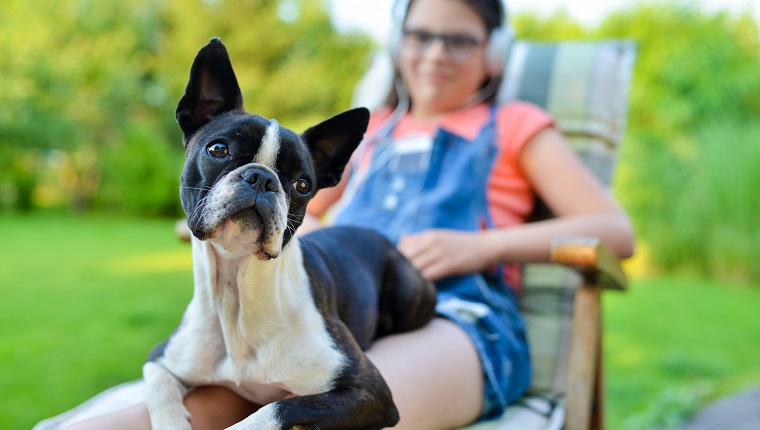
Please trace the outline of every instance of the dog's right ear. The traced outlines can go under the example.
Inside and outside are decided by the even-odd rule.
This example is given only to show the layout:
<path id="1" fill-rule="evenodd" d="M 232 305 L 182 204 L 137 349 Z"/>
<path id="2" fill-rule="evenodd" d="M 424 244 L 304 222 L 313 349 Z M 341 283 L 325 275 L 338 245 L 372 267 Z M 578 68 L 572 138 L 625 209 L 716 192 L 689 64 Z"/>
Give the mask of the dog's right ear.
<path id="1" fill-rule="evenodd" d="M 178 123 L 184 134 L 184 141 L 185 147 L 191 136 L 201 127 L 218 115 L 229 111 L 242 109 L 243 101 L 242 95 L 226 48 L 219 38 L 214 38 L 198 52 L 191 69 L 189 81 L 186 87 L 185 92 L 178 104 L 175 115 Z"/>

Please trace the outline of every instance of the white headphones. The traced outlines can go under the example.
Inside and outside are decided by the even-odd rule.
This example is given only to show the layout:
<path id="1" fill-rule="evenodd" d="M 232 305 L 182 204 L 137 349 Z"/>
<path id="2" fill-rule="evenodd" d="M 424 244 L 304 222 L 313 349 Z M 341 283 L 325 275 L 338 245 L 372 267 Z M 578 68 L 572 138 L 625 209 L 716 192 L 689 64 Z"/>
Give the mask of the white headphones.
<path id="1" fill-rule="evenodd" d="M 514 32 L 508 21 L 507 13 L 506 0 L 499 0 L 500 9 L 501 24 L 492 30 L 486 46 L 486 61 L 489 74 L 493 77 L 501 76 L 503 72 L 511 44 L 514 38 Z M 390 37 L 388 46 L 395 66 L 398 67 L 398 58 L 400 53 L 403 36 L 403 26 L 409 6 L 410 0 L 395 0 L 392 9 L 392 27 L 390 33 Z"/>

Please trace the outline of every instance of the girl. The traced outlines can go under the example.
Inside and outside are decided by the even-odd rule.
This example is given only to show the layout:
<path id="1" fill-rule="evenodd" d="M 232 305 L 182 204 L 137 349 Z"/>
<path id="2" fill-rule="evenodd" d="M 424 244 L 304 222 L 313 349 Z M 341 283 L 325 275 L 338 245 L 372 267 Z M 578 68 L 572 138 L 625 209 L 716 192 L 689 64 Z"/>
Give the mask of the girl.
<path id="1" fill-rule="evenodd" d="M 495 37 L 504 38 L 503 3 L 496 0 L 415 0 L 396 2 L 402 13 L 398 47 L 391 43 L 397 73 L 403 84 L 389 99 L 390 104 L 373 115 L 364 145 L 358 150 L 346 181 L 336 188 L 323 190 L 310 202 L 309 213 L 316 219 L 338 201 L 334 223 L 359 225 L 376 229 L 398 244 L 398 248 L 439 290 L 436 320 L 420 331 L 379 339 L 367 353 L 388 382 L 402 417 L 398 429 L 445 429 L 500 415 L 508 403 L 517 399 L 530 385 L 530 367 L 522 320 L 515 306 L 519 279 L 514 269 L 504 263 L 548 262 L 552 238 L 565 235 L 598 236 L 622 258 L 632 255 L 633 233 L 628 218 L 580 162 L 546 113 L 531 104 L 513 103 L 496 108 L 489 102 L 499 85 L 499 68 L 494 66 L 490 49 Z M 538 194 L 557 217 L 552 220 L 528 224 L 523 223 L 533 207 L 533 193 Z"/>

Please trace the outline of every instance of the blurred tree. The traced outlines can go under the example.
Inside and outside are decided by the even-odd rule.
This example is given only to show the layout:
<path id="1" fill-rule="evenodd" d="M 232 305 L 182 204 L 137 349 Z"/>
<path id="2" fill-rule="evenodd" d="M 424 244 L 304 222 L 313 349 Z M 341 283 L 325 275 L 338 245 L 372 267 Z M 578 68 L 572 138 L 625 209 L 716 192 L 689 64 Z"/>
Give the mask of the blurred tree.
<path id="1" fill-rule="evenodd" d="M 595 33 L 596 37 L 628 37 L 638 41 L 639 51 L 631 94 L 629 143 L 623 147 L 623 165 L 616 185 L 622 201 L 632 214 L 639 234 L 644 240 L 653 262 L 665 270 L 687 269 L 700 271 L 708 275 L 760 280 L 760 271 L 755 263 L 760 254 L 760 199 L 754 198 L 760 163 L 760 128 L 756 125 L 760 112 L 760 43 L 758 25 L 747 12 L 736 17 L 725 12 L 706 14 L 694 4 L 674 2 L 637 5 L 610 15 Z"/>
<path id="2" fill-rule="evenodd" d="M 756 124 L 760 111 L 760 45 L 758 25 L 747 12 L 737 17 L 724 12 L 705 13 L 693 2 L 672 1 L 638 4 L 611 14 L 596 28 L 584 28 L 561 10 L 545 20 L 528 15 L 515 17 L 519 37 L 535 40 L 626 38 L 636 40 L 638 51 L 630 97 L 629 125 L 615 181 L 616 193 L 631 214 L 642 246 L 656 265 L 667 270 L 679 269 L 698 270 L 714 276 L 726 276 L 760 280 L 760 271 L 753 262 L 760 258 L 760 200 L 753 197 L 755 185 L 760 178 L 756 166 L 760 164 L 760 129 Z"/>
<path id="3" fill-rule="evenodd" d="M 640 49 L 636 67 L 635 84 L 631 102 L 631 125 L 638 129 L 654 130 L 672 136 L 695 130 L 698 125 L 715 118 L 741 120 L 757 118 L 760 113 L 760 77 L 758 73 L 760 62 L 760 42 L 757 24 L 748 13 L 735 17 L 725 12 L 709 14 L 702 12 L 696 4 L 676 2 L 668 3 L 643 4 L 611 14 L 594 35 L 598 37 L 627 37 L 636 40 Z"/>
<path id="4" fill-rule="evenodd" d="M 310 0 L 166 0 L 165 29 L 153 67 L 161 72 L 161 84 L 171 96 L 172 107 L 181 94 L 188 78 L 190 65 L 196 53 L 211 37 L 220 36 L 228 48 L 248 110 L 269 117 L 277 117 L 280 122 L 296 131 L 348 107 L 353 86 L 367 67 L 367 56 L 370 46 L 369 37 L 353 34 L 337 34 L 333 28 L 323 2 Z"/>
<path id="5" fill-rule="evenodd" d="M 221 36 L 229 48 L 249 110 L 280 119 L 283 124 L 299 131 L 308 125 L 348 107 L 352 88 L 364 69 L 370 42 L 366 36 L 336 34 L 321 0 L 139 0 L 131 2 L 103 2 L 92 0 L 39 1 L 7 0 L 0 4 L 0 128 L 0 209 L 6 203 L 23 209 L 65 201 L 77 209 L 97 208 L 145 213 L 175 213 L 178 208 L 177 178 L 182 152 L 173 112 L 188 77 L 190 65 L 197 50 L 213 36 Z M 43 175 L 39 172 L 46 163 L 60 171 L 58 175 Z"/>
<path id="6" fill-rule="evenodd" d="M 134 110 L 144 103 L 143 96 L 146 77 L 141 64 L 152 48 L 151 41 L 159 28 L 154 14 L 140 12 L 153 3 L 146 0 L 124 3 L 90 1 L 34 2 L 7 0 L 0 5 L 0 16 L 4 25 L 0 27 L 0 89 L 0 147 L 0 160 L 4 172 L 15 172 L 0 176 L 0 180 L 16 185 L 17 205 L 27 209 L 34 203 L 46 203 L 35 198 L 35 191 L 43 178 L 42 171 L 58 167 L 64 174 L 53 176 L 63 200 L 80 209 L 86 208 L 99 189 L 101 173 L 98 164 L 102 150 L 112 142 L 120 129 L 134 119 Z M 57 157 L 48 157 L 52 149 L 60 150 Z M 28 156 L 35 158 L 35 163 L 21 161 Z M 50 160 L 57 160 L 55 165 L 46 165 Z"/>
<path id="7" fill-rule="evenodd" d="M 519 14 L 511 19 L 512 23 L 515 28 L 517 37 L 521 39 L 525 39 L 535 41 L 551 41 L 581 39 L 591 39 L 590 30 L 583 26 L 563 9 L 560 9 L 548 17 L 544 18 L 531 14 Z"/>

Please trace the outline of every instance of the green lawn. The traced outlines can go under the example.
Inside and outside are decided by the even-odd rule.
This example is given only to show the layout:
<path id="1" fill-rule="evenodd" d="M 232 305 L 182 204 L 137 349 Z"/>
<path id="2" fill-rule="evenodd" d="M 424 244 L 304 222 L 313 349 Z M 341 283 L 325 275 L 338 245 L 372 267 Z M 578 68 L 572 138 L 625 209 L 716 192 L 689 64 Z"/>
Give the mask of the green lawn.
<path id="1" fill-rule="evenodd" d="M 105 388 L 139 376 L 142 363 L 150 348 L 173 330 L 192 294 L 190 248 L 174 238 L 173 220 L 35 215 L 31 216 L 0 216 L 0 429 L 28 429 L 38 420 L 72 407 Z M 698 279 L 660 277 L 633 281 L 630 292 L 607 294 L 604 305 L 607 414 L 609 429 L 644 429 L 657 422 L 665 424 L 711 399 L 760 382 L 760 333 L 756 317 L 760 304 L 760 286 L 748 287 Z"/>
<path id="2" fill-rule="evenodd" d="M 608 401 L 608 423 L 610 429 L 649 429 L 655 424 L 663 426 L 676 422 L 685 414 L 711 400 L 760 383 L 760 322 L 757 317 L 760 306 L 760 285 L 752 286 L 683 277 L 661 277 L 634 281 L 628 293 L 608 293 L 604 300 L 606 379 L 606 397 Z"/>
<path id="3" fill-rule="evenodd" d="M 40 419 L 72 407 L 106 387 L 140 376 L 142 362 L 151 348 L 175 328 L 192 292 L 190 247 L 174 238 L 172 221 L 156 220 L 30 216 L 26 217 L 0 217 L 0 370 L 0 429 L 27 429 Z"/>

